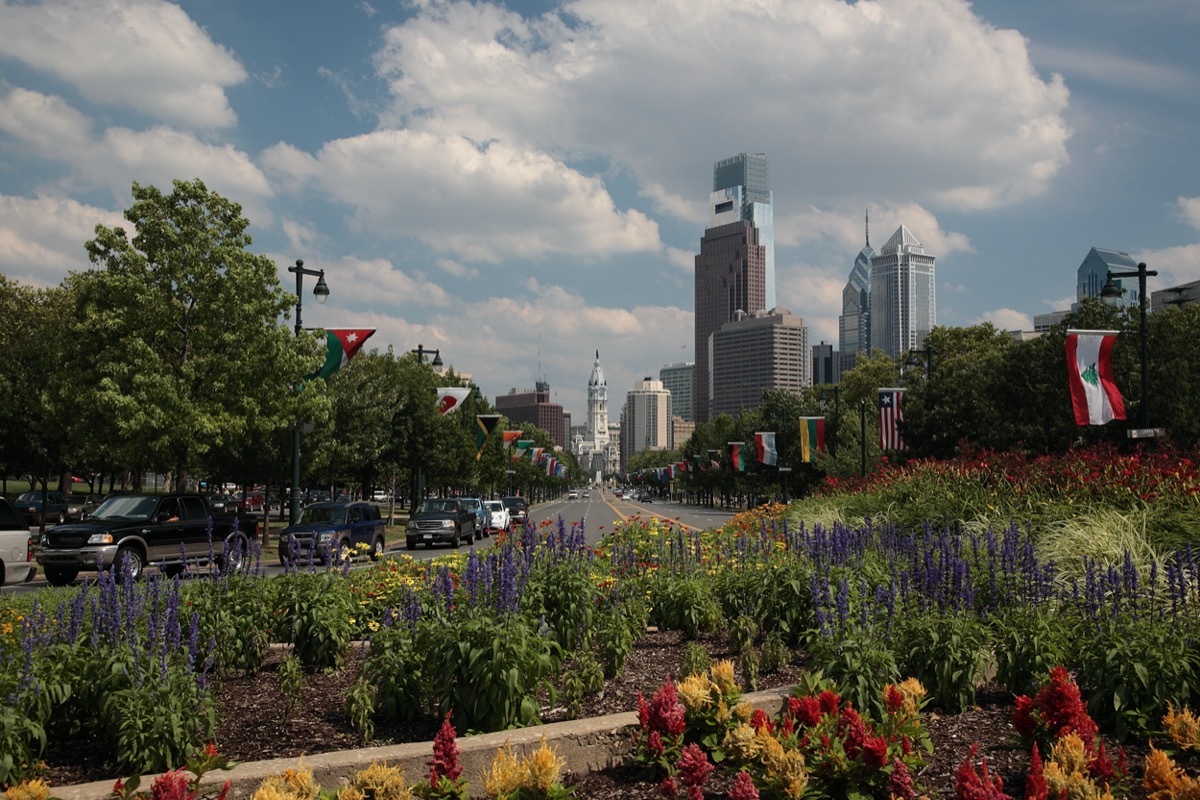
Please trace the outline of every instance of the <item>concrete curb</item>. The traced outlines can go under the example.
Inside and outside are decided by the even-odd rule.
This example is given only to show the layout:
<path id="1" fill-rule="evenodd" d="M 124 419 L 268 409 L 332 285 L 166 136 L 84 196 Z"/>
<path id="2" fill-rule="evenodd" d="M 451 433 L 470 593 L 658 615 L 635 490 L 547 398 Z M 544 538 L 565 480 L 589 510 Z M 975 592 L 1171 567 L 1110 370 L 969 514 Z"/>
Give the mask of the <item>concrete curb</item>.
<path id="1" fill-rule="evenodd" d="M 484 779 L 496 751 L 507 742 L 517 754 L 527 754 L 538 746 L 543 736 L 565 762 L 564 772 L 580 774 L 621 764 L 628 759 L 637 718 L 636 711 L 457 738 L 459 760 L 474 797 L 483 795 Z M 324 788 L 335 789 L 346 783 L 354 774 L 376 762 L 402 767 L 409 785 L 427 777 L 427 763 L 432 758 L 432 741 L 340 751 L 244 763 L 228 771 L 216 771 L 205 776 L 201 785 L 217 789 L 227 780 L 231 782 L 230 799 L 248 798 L 265 777 L 302 765 L 312 769 L 315 780 Z M 61 800 L 101 800 L 111 798 L 114 780 L 51 788 L 52 795 Z M 742 699 L 772 716 L 779 711 L 790 693 L 790 688 L 744 694 Z M 139 788 L 148 791 L 154 776 L 146 776 Z"/>

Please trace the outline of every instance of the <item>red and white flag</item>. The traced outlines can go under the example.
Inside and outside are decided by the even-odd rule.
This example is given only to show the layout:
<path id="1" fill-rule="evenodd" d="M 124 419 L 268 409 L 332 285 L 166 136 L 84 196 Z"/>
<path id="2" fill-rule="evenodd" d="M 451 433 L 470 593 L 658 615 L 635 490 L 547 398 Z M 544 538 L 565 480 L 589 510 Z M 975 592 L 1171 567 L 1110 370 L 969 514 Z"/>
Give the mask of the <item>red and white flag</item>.
<path id="1" fill-rule="evenodd" d="M 443 387 L 438 389 L 437 408 L 439 414 L 444 414 L 461 406 L 472 390 L 470 387 Z"/>
<path id="2" fill-rule="evenodd" d="M 903 420 L 901 402 L 904 392 L 904 388 L 882 388 L 878 390 L 880 422 L 880 445 L 882 450 L 905 450 L 906 446 L 900 435 L 898 423 Z"/>
<path id="3" fill-rule="evenodd" d="M 1079 330 L 1068 330 L 1066 338 L 1066 355 L 1072 408 L 1077 425 L 1103 425 L 1115 419 L 1122 420 L 1126 418 L 1124 403 L 1113 377 L 1111 362 L 1111 351 L 1117 336 L 1117 331 Z"/>

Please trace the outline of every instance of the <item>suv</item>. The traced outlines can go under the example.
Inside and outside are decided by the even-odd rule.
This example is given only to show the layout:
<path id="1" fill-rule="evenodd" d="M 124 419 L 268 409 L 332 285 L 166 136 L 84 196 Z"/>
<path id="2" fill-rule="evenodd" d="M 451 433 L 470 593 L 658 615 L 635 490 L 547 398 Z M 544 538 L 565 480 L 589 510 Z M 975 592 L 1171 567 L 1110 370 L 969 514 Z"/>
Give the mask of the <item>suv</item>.
<path id="1" fill-rule="evenodd" d="M 507 507 L 499 500 L 485 500 L 484 504 L 488 519 L 487 526 L 488 535 L 493 532 L 499 533 L 507 531 L 510 526 L 510 516 Z"/>
<path id="2" fill-rule="evenodd" d="M 522 526 L 526 523 L 528 516 L 528 504 L 525 498 L 517 496 L 502 498 L 502 502 L 509 511 L 511 524 L 515 526 Z"/>
<path id="3" fill-rule="evenodd" d="M 45 502 L 43 506 L 43 492 L 39 490 L 32 490 L 21 494 L 13 505 L 18 514 L 23 517 L 29 526 L 33 526 L 54 521 L 60 524 L 66 520 L 67 500 L 61 491 L 48 491 L 44 493 Z"/>
<path id="4" fill-rule="evenodd" d="M 473 543 L 475 536 L 476 515 L 459 500 L 455 498 L 430 498 L 421 502 L 412 513 L 406 525 L 406 548 L 413 551 L 419 541 L 429 546 L 439 542 L 449 542 L 454 548 L 458 548 L 461 542 Z"/>
<path id="5" fill-rule="evenodd" d="M 579 499 L 579 493 L 577 489 L 570 489 L 568 493 L 568 500 L 575 500 Z"/>
<path id="6" fill-rule="evenodd" d="M 354 545 L 366 545 L 371 559 L 378 560 L 383 554 L 385 546 L 385 529 L 378 506 L 371 503 L 358 501 L 347 503 L 323 503 L 311 504 L 302 510 L 296 525 L 284 529 L 279 537 L 278 548 L 280 562 L 286 564 L 311 558 L 327 565 L 339 560 L 345 554 L 352 553 Z"/>
<path id="7" fill-rule="evenodd" d="M 474 537 L 477 541 L 485 535 L 490 536 L 487 524 L 487 513 L 480 498 L 474 497 L 465 497 L 460 498 L 462 503 L 476 515 L 476 524 Z"/>

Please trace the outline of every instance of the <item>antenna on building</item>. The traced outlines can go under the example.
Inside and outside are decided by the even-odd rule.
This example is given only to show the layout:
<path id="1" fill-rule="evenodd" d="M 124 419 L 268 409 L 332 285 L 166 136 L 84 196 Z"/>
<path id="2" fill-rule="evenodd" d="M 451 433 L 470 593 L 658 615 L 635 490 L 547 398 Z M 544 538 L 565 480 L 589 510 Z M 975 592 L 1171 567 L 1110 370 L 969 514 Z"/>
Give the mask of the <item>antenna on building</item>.
<path id="1" fill-rule="evenodd" d="M 866 247 L 869 248 L 870 247 L 869 240 L 869 206 L 865 211 L 865 233 Z"/>

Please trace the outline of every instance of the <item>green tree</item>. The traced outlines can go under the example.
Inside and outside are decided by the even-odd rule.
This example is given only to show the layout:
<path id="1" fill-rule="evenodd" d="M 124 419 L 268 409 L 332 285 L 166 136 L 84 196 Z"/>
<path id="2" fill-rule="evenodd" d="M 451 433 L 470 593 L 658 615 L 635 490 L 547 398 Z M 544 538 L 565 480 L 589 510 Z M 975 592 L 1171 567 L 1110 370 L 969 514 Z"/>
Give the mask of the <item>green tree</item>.
<path id="1" fill-rule="evenodd" d="M 185 486 L 191 465 L 215 448 L 245 441 L 250 434 L 289 427 L 304 416 L 303 409 L 321 401 L 320 391 L 294 391 L 297 378 L 317 368 L 322 350 L 313 336 L 295 338 L 278 321 L 287 316 L 296 299 L 281 288 L 273 261 L 248 251 L 251 241 L 240 206 L 209 190 L 200 180 L 175 182 L 169 195 L 152 186 L 132 185 L 134 203 L 124 214 L 136 231 L 131 241 L 123 228 L 96 226 L 96 237 L 85 245 L 91 261 L 103 269 L 71 274 L 67 282 L 75 296 L 73 348 L 68 361 L 74 386 L 73 410 L 91 407 L 92 414 L 71 416 L 101 426 L 96 439 L 121 444 L 121 459 L 127 464 L 173 470 L 178 483 Z"/>

